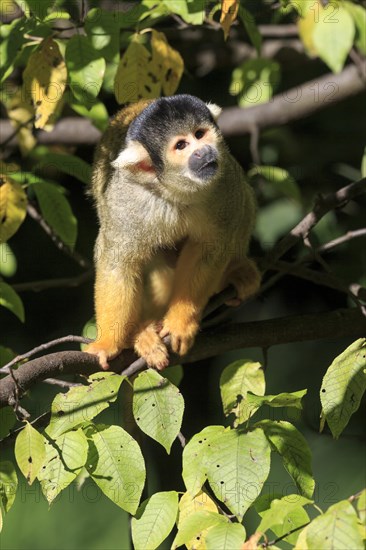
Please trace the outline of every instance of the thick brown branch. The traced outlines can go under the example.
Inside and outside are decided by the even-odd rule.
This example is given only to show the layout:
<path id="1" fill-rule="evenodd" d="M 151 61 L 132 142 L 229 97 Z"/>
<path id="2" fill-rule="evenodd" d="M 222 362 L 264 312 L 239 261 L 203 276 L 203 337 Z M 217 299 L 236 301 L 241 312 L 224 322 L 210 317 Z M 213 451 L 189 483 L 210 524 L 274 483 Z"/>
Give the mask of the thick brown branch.
<path id="1" fill-rule="evenodd" d="M 220 128 L 225 136 L 242 135 L 251 133 L 254 128 L 261 129 L 285 124 L 309 115 L 357 94 L 366 89 L 365 77 L 366 69 L 366 63 L 364 60 L 359 66 L 349 65 L 339 74 L 330 73 L 275 96 L 270 102 L 244 109 L 237 107 L 231 107 L 224 109 L 219 121 Z M 100 139 L 100 133 L 87 118 L 67 117 L 58 121 L 52 132 L 37 131 L 37 139 L 40 144 L 56 144 L 93 145 Z M 13 131 L 9 121 L 1 120 L 0 125 L 0 132 L 5 142 Z M 15 139 L 9 143 L 16 144 Z"/>
<path id="2" fill-rule="evenodd" d="M 215 356 L 224 352 L 249 347 L 256 347 L 267 348 L 273 345 L 326 338 L 357 337 L 365 333 L 366 329 L 366 319 L 358 309 L 341 309 L 329 312 L 292 316 L 283 318 L 229 325 L 208 330 L 199 335 L 192 350 L 183 358 L 171 357 L 171 364 L 192 362 Z M 69 374 L 81 374 L 88 375 L 99 370 L 99 365 L 97 357 L 86 353 L 75 351 L 63 351 L 44 356 L 30 361 L 26 364 L 22 365 L 14 372 L 18 387 L 23 393 L 36 383 L 50 377 Z M 0 381 L 0 407 L 6 406 L 12 397 L 15 390 L 14 382 L 10 375 Z M 117 372 L 123 371 L 133 360 L 134 356 L 130 349 L 111 362 L 111 369 Z M 137 362 L 135 373 L 143 366 Z M 129 368 L 129 374 L 133 374 Z"/>

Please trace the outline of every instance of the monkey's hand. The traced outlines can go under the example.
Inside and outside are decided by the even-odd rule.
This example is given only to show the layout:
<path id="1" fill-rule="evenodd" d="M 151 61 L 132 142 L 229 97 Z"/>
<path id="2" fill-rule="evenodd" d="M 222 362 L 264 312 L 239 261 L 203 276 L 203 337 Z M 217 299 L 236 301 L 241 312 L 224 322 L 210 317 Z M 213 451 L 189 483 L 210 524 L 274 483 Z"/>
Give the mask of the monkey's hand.
<path id="1" fill-rule="evenodd" d="M 174 352 L 184 356 L 189 350 L 193 344 L 194 340 L 199 328 L 199 323 L 196 316 L 192 315 L 191 311 L 186 311 L 184 304 L 177 304 L 172 308 L 170 309 L 163 322 L 163 326 L 160 332 L 160 337 L 164 337 L 170 334 L 171 340 L 171 347 Z"/>
<path id="2" fill-rule="evenodd" d="M 109 369 L 109 365 L 108 361 L 116 357 L 121 350 L 117 349 L 116 345 L 110 345 L 110 343 L 100 340 L 101 341 L 94 342 L 88 345 L 84 350 L 84 352 L 92 354 L 98 356 L 99 363 L 102 369 L 105 370 Z"/>

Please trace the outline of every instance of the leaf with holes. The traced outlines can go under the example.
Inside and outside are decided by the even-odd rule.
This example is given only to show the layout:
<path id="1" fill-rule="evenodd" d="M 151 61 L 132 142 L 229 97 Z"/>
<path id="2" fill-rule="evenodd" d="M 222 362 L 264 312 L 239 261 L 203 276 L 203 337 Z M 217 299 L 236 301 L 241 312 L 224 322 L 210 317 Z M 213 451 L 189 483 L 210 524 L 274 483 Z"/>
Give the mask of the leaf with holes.
<path id="1" fill-rule="evenodd" d="M 49 121 L 50 117 L 55 114 L 62 99 L 65 90 L 67 79 L 67 71 L 66 66 L 58 45 L 51 37 L 47 37 L 42 42 L 35 52 L 33 52 L 29 58 L 27 65 L 23 73 L 23 89 L 24 97 L 30 98 L 35 110 L 35 128 L 44 128 Z"/>
<path id="2" fill-rule="evenodd" d="M 33 187 L 35 193 L 39 204 L 42 215 L 47 223 L 49 224 L 57 236 L 68 246 L 72 249 L 74 248 L 77 236 L 77 220 L 74 215 L 68 201 L 60 189 L 54 184 L 38 181 Z"/>
<path id="3" fill-rule="evenodd" d="M 178 532 L 190 517 L 198 512 L 209 512 L 217 514 L 219 513 L 218 507 L 208 494 L 201 491 L 194 497 L 189 493 L 187 492 L 182 495 L 179 504 L 179 515 L 177 524 Z M 193 538 L 186 543 L 187 548 L 198 550 L 205 550 L 206 545 L 205 542 L 207 534 L 212 527 L 208 527 L 198 532 Z"/>
<path id="4" fill-rule="evenodd" d="M 0 174 L 0 241 L 5 242 L 16 233 L 26 216 L 27 198 L 25 193 L 21 185 L 4 174 Z"/>
<path id="5" fill-rule="evenodd" d="M 42 467 L 37 476 L 41 484 L 41 488 L 44 495 L 48 502 L 52 503 L 56 496 L 72 482 L 80 472 L 85 464 L 88 452 L 88 443 L 85 435 L 81 429 L 66 433 L 54 439 L 48 439 L 46 445 L 46 456 Z"/>
<path id="6" fill-rule="evenodd" d="M 362 338 L 357 340 L 335 359 L 328 369 L 323 379 L 320 393 L 320 397 L 322 406 L 322 416 L 327 422 L 334 437 L 338 438 L 348 423 L 350 418 L 354 412 L 358 410 L 363 395 L 366 389 L 366 338 Z"/>
<path id="7" fill-rule="evenodd" d="M 247 360 L 238 360 L 226 367 L 221 375 L 220 384 L 221 397 L 225 415 L 227 416 L 232 413 L 235 414 L 236 418 L 234 425 L 235 426 L 244 422 L 253 414 L 258 407 L 249 407 L 246 401 L 247 392 L 249 391 L 257 395 L 264 395 L 265 389 L 265 382 L 263 370 L 260 363 Z"/>
<path id="8" fill-rule="evenodd" d="M 168 492 L 158 492 L 142 503 L 137 512 L 135 518 L 132 518 L 131 525 L 132 537 L 134 548 L 141 550 L 154 550 L 164 541 L 171 531 L 175 523 L 178 510 L 178 493 L 174 491 Z"/>
<path id="9" fill-rule="evenodd" d="M 226 431 L 214 439 L 214 444 L 208 452 L 208 481 L 216 497 L 223 502 L 236 517 L 241 521 L 244 514 L 260 493 L 269 473 L 270 465 L 270 447 L 265 435 L 260 428 L 248 433 L 244 433 L 237 429 Z"/>
<path id="10" fill-rule="evenodd" d="M 208 453 L 217 436 L 225 432 L 225 428 L 222 426 L 208 426 L 200 432 L 194 435 L 186 445 L 183 451 L 183 470 L 182 475 L 186 488 L 192 496 L 196 495 L 207 479 L 207 463 Z"/>
<path id="11" fill-rule="evenodd" d="M 88 378 L 90 385 L 71 387 L 67 393 L 61 393 L 57 394 L 52 404 L 51 411 L 51 418 L 50 423 L 46 430 L 48 435 L 54 438 L 76 427 L 87 423 L 116 400 L 120 386 L 125 377 L 119 375 L 111 372 L 99 372 L 92 375 Z"/>
<path id="12" fill-rule="evenodd" d="M 15 456 L 18 466 L 30 485 L 32 484 L 38 473 L 44 461 L 46 453 L 45 446 L 45 439 L 28 421 L 24 428 L 17 436 L 15 444 Z"/>
<path id="13" fill-rule="evenodd" d="M 164 95 L 168 96 L 174 94 L 178 87 L 184 70 L 184 62 L 180 54 L 168 44 L 165 34 L 152 29 L 151 47 L 152 49 L 152 59 L 149 65 L 149 71 L 160 81 Z"/>
<path id="14" fill-rule="evenodd" d="M 138 375 L 134 383 L 133 404 L 133 412 L 136 422 L 142 431 L 161 444 L 169 454 L 172 443 L 180 431 L 184 409 L 184 401 L 182 396 L 177 387 L 152 369 L 148 369 Z"/>
<path id="15" fill-rule="evenodd" d="M 293 407 L 302 410 L 302 405 L 301 400 L 307 392 L 306 388 L 305 390 L 289 393 L 283 393 L 276 395 L 268 395 L 260 396 L 249 393 L 247 395 L 247 400 L 250 407 L 254 405 L 258 408 L 263 405 L 267 405 L 274 408 L 281 407 Z"/>
<path id="16" fill-rule="evenodd" d="M 116 426 L 96 425 L 94 431 L 91 435 L 91 445 L 86 468 L 90 475 L 106 496 L 123 509 L 131 514 L 135 514 L 139 504 L 146 477 L 145 464 L 139 445 L 123 428 Z"/>
<path id="17" fill-rule="evenodd" d="M 143 98 L 154 98 L 159 97 L 161 89 L 161 85 L 160 81 L 156 81 L 155 75 L 151 76 L 148 69 L 151 56 L 146 47 L 140 42 L 141 38 L 139 35 L 134 35 L 127 49 L 119 63 L 115 78 L 114 87 L 115 96 L 119 104 L 126 103 L 131 103 Z"/>
<path id="18" fill-rule="evenodd" d="M 179 525 L 178 532 L 172 544 L 172 550 L 185 544 L 189 548 L 192 550 L 197 547 L 188 545 L 192 539 L 196 539 L 195 542 L 199 550 L 203 550 L 205 546 L 200 546 L 201 538 L 202 534 L 207 535 L 207 530 L 217 525 L 228 523 L 229 520 L 224 516 L 218 513 L 206 511 L 198 511 L 187 516 Z"/>

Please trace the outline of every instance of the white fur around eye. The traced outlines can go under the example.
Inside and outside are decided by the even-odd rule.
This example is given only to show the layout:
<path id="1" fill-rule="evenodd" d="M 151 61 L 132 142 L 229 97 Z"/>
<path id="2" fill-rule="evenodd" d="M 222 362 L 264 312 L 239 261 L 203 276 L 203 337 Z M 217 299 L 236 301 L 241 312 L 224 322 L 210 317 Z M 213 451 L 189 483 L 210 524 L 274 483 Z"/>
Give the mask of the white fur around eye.
<path id="1" fill-rule="evenodd" d="M 208 103 L 206 104 L 212 115 L 215 121 L 217 120 L 220 115 L 223 109 L 216 104 L 212 103 Z"/>

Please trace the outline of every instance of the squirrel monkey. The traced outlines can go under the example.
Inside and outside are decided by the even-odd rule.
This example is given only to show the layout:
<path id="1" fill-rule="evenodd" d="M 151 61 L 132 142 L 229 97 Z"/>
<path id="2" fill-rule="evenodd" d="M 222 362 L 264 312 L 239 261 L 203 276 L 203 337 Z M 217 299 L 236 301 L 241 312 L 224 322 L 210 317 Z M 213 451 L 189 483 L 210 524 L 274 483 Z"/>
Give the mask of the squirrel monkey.
<path id="1" fill-rule="evenodd" d="M 246 255 L 255 217 L 255 199 L 241 168 L 228 151 L 216 122 L 221 109 L 189 95 L 177 95 L 150 101 L 140 101 L 121 110 L 111 121 L 96 150 L 92 182 L 92 194 L 96 204 L 100 225 L 95 251 L 96 272 L 95 305 L 98 336 L 84 351 L 98 356 L 101 367 L 107 370 L 109 361 L 125 348 L 134 346 L 136 352 L 151 366 L 161 370 L 168 365 L 168 352 L 161 338 L 169 334 L 173 351 L 184 356 L 192 345 L 198 329 L 202 312 L 210 297 L 230 284 L 235 286 L 239 300 L 243 300 L 257 291 L 261 279 L 256 266 Z"/>

